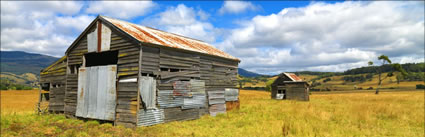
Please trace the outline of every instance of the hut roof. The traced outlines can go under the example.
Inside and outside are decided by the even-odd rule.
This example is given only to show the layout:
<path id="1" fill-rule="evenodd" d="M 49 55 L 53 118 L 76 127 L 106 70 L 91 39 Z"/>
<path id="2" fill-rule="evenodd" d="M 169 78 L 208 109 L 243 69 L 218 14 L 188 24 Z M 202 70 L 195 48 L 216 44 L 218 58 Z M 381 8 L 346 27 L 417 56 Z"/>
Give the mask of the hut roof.
<path id="1" fill-rule="evenodd" d="M 67 59 L 67 56 L 64 56 L 62 57 L 56 61 L 52 63 L 52 64 L 45 68 L 41 70 L 41 74 L 45 74 L 43 73 L 46 72 L 52 69 L 56 69 L 55 68 L 54 66 L 58 64 Z"/>
<path id="2" fill-rule="evenodd" d="M 228 54 L 224 52 L 205 42 L 198 40 L 179 35 L 162 31 L 148 27 L 139 25 L 124 21 L 103 16 L 98 16 L 92 23 L 90 26 L 94 24 L 95 21 L 99 20 L 105 21 L 117 28 L 126 33 L 131 37 L 140 42 L 156 44 L 157 45 L 173 48 L 196 52 L 216 56 L 222 57 L 228 59 L 240 61 L 239 59 Z M 67 52 L 72 48 L 72 44 L 71 46 L 67 51 Z M 78 37 L 76 41 L 78 41 Z M 75 40 L 73 44 L 74 46 Z"/>
<path id="3" fill-rule="evenodd" d="M 303 80 L 293 73 L 282 73 L 285 75 L 293 81 L 303 81 Z"/>

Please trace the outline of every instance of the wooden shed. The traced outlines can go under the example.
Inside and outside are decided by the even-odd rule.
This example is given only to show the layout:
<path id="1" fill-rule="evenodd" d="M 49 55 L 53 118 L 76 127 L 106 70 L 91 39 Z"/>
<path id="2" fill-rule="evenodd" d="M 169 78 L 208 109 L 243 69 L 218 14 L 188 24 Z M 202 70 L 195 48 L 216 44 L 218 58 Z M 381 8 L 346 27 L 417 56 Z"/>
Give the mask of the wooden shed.
<path id="1" fill-rule="evenodd" d="M 296 100 L 309 101 L 309 84 L 294 74 L 292 73 L 283 73 L 278 76 L 278 77 L 272 84 L 271 98 L 274 99 L 287 100 L 285 99 L 292 100 Z"/>
<path id="2" fill-rule="evenodd" d="M 238 103 L 239 90 L 235 88 L 237 84 L 237 70 L 240 60 L 220 50 L 205 42 L 143 26 L 99 15 L 79 36 L 70 46 L 67 50 L 64 57 L 41 72 L 41 86 L 54 87 L 49 89 L 51 96 L 55 99 L 50 102 L 52 107 L 48 109 L 53 112 L 62 112 L 68 117 L 72 117 L 110 121 L 117 125 L 123 125 L 129 127 L 136 126 L 147 126 L 172 121 L 198 119 L 201 115 L 208 114 L 226 113 L 226 103 Z M 50 68 L 58 68 L 53 71 L 59 73 L 50 73 Z"/>

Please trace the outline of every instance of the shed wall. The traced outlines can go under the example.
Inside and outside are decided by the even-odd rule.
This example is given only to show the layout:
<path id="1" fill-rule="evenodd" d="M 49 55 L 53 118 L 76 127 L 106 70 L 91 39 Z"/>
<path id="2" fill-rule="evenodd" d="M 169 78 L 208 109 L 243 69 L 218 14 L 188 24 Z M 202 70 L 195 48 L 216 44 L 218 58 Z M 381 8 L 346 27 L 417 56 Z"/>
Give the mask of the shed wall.
<path id="1" fill-rule="evenodd" d="M 40 73 L 40 82 L 41 84 L 45 83 L 49 83 L 50 89 L 49 94 L 50 98 L 49 103 L 49 111 L 52 112 L 63 112 L 64 110 L 64 100 L 66 81 L 66 57 L 63 57 L 53 64 L 48 67 Z"/>

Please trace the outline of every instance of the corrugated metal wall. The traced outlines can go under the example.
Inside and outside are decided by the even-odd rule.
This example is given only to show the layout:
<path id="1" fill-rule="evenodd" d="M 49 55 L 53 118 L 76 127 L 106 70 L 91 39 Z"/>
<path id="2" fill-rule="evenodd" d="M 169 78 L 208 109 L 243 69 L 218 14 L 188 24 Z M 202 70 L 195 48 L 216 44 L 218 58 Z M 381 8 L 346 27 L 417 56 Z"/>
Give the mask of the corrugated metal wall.
<path id="1" fill-rule="evenodd" d="M 238 99 L 239 94 L 239 90 L 238 89 L 226 88 L 225 91 L 225 101 L 237 101 Z"/>
<path id="2" fill-rule="evenodd" d="M 117 69 L 116 65 L 109 65 L 105 66 L 100 66 L 81 68 L 79 69 L 77 105 L 76 116 L 80 117 L 96 119 L 105 120 L 115 120 L 116 94 L 116 77 Z"/>

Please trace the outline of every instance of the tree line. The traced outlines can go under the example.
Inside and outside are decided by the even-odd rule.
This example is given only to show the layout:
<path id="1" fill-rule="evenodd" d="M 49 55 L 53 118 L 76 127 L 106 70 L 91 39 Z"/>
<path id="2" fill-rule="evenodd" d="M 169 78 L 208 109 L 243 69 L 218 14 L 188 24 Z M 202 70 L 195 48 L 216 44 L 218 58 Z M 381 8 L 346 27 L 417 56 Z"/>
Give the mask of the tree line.
<path id="1" fill-rule="evenodd" d="M 3 90 L 32 90 L 33 88 L 33 87 L 25 85 L 17 84 L 13 82 L 10 81 L 10 80 L 2 78 L 1 80 L 0 78 L 0 89 Z"/>

